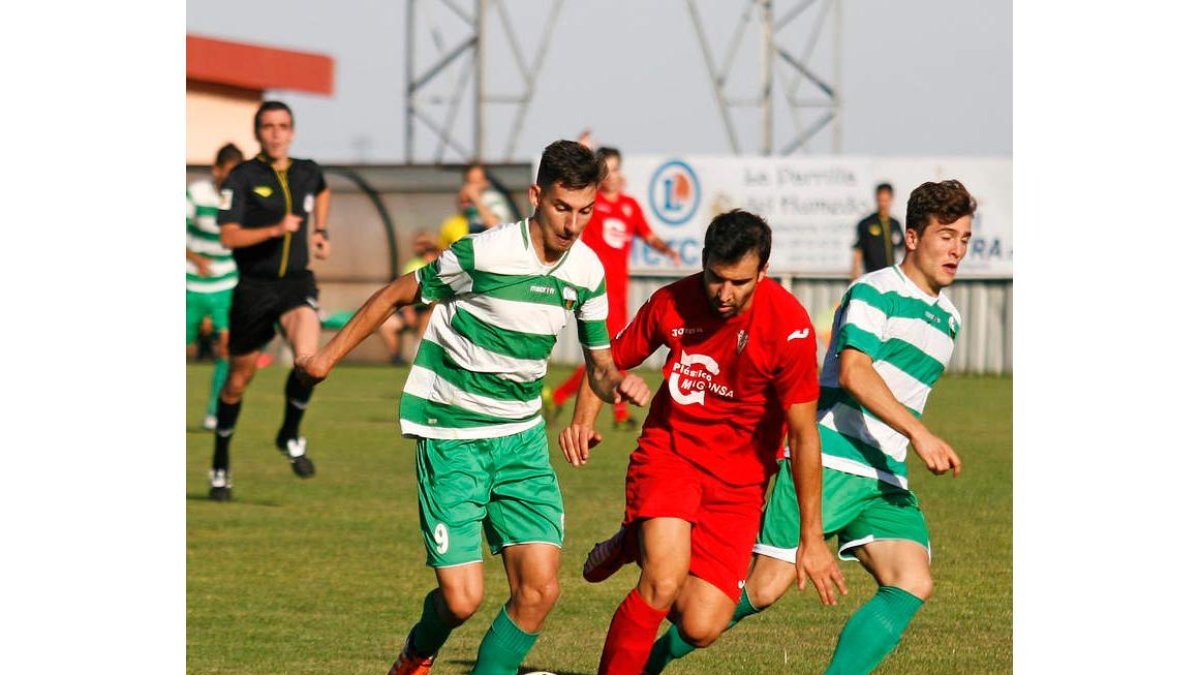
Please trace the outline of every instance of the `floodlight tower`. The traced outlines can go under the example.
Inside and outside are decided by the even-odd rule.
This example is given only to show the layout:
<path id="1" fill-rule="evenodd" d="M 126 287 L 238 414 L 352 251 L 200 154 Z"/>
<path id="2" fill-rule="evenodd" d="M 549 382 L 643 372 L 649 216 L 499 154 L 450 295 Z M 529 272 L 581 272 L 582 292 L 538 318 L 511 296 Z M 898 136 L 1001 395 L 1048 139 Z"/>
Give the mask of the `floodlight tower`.
<path id="1" fill-rule="evenodd" d="M 798 0 L 784 11 L 778 11 L 785 2 L 773 0 L 746 0 L 727 47 L 724 60 L 718 67 L 713 57 L 715 46 L 705 34 L 701 13 L 696 0 L 686 0 L 689 14 L 696 32 L 731 149 L 739 155 L 743 152 L 733 114 L 735 108 L 758 108 L 759 153 L 763 155 L 775 154 L 775 93 L 780 93 L 795 135 L 779 147 L 778 154 L 785 155 L 801 150 L 809 151 L 809 145 L 820 132 L 829 127 L 832 153 L 841 153 L 841 0 Z M 760 35 L 758 84 L 752 94 L 739 96 L 732 89 L 731 74 L 743 47 L 743 37 L 752 23 L 757 23 Z M 715 11 L 729 7 L 708 4 Z M 822 54 L 816 49 L 820 44 L 825 47 Z M 744 83 L 748 78 L 742 77 L 736 80 Z M 829 74 L 818 73 L 824 68 Z"/>
<path id="2" fill-rule="evenodd" d="M 449 148 L 463 160 L 511 160 L 534 92 L 535 86 L 563 0 L 553 0 L 536 50 L 531 60 L 523 53 L 505 0 L 475 0 L 470 12 L 457 0 L 407 0 L 405 84 L 405 159 L 410 163 L 417 159 L 416 126 L 418 122 L 433 132 L 436 142 L 430 157 L 435 163 L 442 163 Z M 489 114 L 496 104 L 515 106 L 504 150 L 499 157 L 486 157 Z M 502 81 L 518 79 L 518 93 L 494 93 L 488 83 L 489 68 L 493 65 L 515 67 L 515 73 L 502 71 Z M 473 81 L 473 94 L 469 99 L 472 120 L 466 126 L 458 119 L 469 81 Z M 492 50 L 507 47 L 508 58 L 489 63 L 488 56 Z M 505 40 L 492 40 L 488 24 L 497 22 Z M 447 36 L 455 41 L 448 49 L 444 43 Z"/>

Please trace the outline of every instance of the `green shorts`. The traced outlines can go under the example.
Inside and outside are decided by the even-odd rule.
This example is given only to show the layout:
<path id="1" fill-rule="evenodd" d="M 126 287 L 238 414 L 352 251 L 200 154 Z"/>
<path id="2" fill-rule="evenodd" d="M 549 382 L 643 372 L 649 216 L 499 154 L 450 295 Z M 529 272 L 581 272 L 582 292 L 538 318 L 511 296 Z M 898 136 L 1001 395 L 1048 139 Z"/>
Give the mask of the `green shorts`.
<path id="1" fill-rule="evenodd" d="M 229 315 L 233 294 L 233 288 L 209 293 L 202 293 L 189 290 L 186 293 L 187 344 L 191 344 L 198 339 L 201 323 L 206 316 L 210 316 L 214 332 L 228 331 L 229 325 Z"/>
<path id="2" fill-rule="evenodd" d="M 855 560 L 854 556 L 847 553 L 852 548 L 880 540 L 909 540 L 918 543 L 931 553 L 931 546 L 926 522 L 915 495 L 910 491 L 870 478 L 823 468 L 822 521 L 827 539 L 838 535 L 838 556 L 844 560 Z M 764 515 L 753 552 L 794 563 L 799 540 L 800 529 L 796 495 L 787 460 L 780 460 L 780 467 Z"/>
<path id="3" fill-rule="evenodd" d="M 481 524 L 493 555 L 510 544 L 547 543 L 561 548 L 564 535 L 564 511 L 559 483 L 550 463 L 544 423 L 523 432 L 496 438 L 453 440 L 417 438 L 416 462 L 420 522 L 427 552 L 427 566 L 448 567 L 482 561 Z"/>

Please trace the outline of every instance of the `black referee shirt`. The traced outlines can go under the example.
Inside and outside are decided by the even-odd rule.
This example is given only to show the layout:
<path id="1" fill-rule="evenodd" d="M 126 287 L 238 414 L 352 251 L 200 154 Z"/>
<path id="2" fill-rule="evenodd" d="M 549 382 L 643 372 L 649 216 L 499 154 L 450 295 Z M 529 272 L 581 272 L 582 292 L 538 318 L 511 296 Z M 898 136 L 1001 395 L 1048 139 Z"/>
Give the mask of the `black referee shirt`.
<path id="1" fill-rule="evenodd" d="M 310 160 L 290 158 L 287 170 L 276 170 L 262 154 L 234 168 L 223 185 L 217 219 L 218 224 L 236 223 L 245 228 L 259 228 L 277 225 L 288 211 L 304 218 L 299 230 L 251 246 L 232 249 L 239 273 L 242 277 L 277 278 L 308 270 L 308 245 L 307 238 L 308 216 L 313 211 L 316 196 L 327 188 L 320 166 Z"/>
<path id="2" fill-rule="evenodd" d="M 903 228 L 898 220 L 889 216 L 890 230 L 890 240 L 884 236 L 884 230 L 881 224 L 880 214 L 876 212 L 859 222 L 856 229 L 857 237 L 853 247 L 862 251 L 864 273 L 868 273 L 894 264 L 903 257 Z"/>

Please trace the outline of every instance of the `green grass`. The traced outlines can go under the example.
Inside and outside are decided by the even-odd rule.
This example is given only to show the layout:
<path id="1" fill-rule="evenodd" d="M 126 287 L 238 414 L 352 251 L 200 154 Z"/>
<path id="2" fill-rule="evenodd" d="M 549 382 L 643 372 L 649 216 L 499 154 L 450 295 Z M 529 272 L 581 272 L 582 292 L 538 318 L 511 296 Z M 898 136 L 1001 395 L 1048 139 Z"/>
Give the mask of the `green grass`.
<path id="1" fill-rule="evenodd" d="M 213 504 L 206 496 L 213 435 L 190 426 L 187 433 L 187 673 L 379 674 L 386 672 L 433 582 L 418 533 L 412 441 L 400 437 L 396 415 L 405 369 L 343 366 L 317 390 L 303 427 L 318 474 L 308 481 L 296 478 L 272 444 L 282 413 L 283 367 L 261 370 L 246 397 L 232 448 L 234 502 Z M 938 384 L 927 410 L 927 424 L 956 448 L 966 465 L 960 479 L 931 476 L 912 459 L 912 481 L 926 514 L 933 537 L 935 592 L 878 673 L 991 673 L 1012 671 L 1012 378 L 948 377 Z M 578 573 L 591 544 L 612 534 L 622 514 L 624 469 L 635 434 L 609 432 L 587 466 L 576 470 L 565 463 L 552 440 L 552 459 L 562 481 L 568 525 L 561 577 L 562 595 L 524 669 L 569 673 L 594 673 L 611 613 L 636 580 L 637 566 L 628 566 L 604 584 L 584 583 Z M 672 666 L 673 673 L 821 673 L 847 617 L 874 593 L 874 582 L 854 563 L 842 563 L 852 592 L 834 608 L 821 608 L 813 591 L 789 594 L 768 612 L 746 621 L 715 644 Z M 485 562 L 487 593 L 481 612 L 452 635 L 439 657 L 435 673 L 468 673 L 479 642 L 508 592 L 498 557 Z M 207 396 L 211 366 L 188 365 L 188 422 L 198 425 Z M 565 377 L 565 369 L 556 369 L 549 380 Z M 652 387 L 661 379 L 648 373 Z"/>

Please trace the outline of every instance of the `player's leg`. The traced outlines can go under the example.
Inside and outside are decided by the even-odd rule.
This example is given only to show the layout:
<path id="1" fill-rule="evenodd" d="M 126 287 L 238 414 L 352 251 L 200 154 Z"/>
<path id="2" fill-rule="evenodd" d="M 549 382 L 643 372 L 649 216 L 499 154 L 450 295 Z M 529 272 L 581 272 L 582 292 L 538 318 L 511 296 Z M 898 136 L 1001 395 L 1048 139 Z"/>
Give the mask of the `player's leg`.
<path id="1" fill-rule="evenodd" d="M 296 475 L 306 478 L 315 474 L 315 468 L 306 453 L 306 439 L 300 436 L 299 427 L 312 395 L 314 387 L 301 379 L 293 367 L 285 384 L 285 405 L 283 421 L 276 437 L 276 447 L 287 456 Z M 320 330 L 320 321 L 315 309 L 310 304 L 303 304 L 285 310 L 279 319 L 285 338 L 296 356 L 313 354 L 318 349 Z"/>
<path id="2" fill-rule="evenodd" d="M 479 647 L 475 665 L 471 671 L 472 675 L 514 675 L 539 636 L 544 622 L 560 595 L 557 577 L 560 560 L 560 549 L 556 545 L 531 543 L 505 547 L 502 552 L 511 593 L 509 601 L 501 607 Z"/>
<path id="3" fill-rule="evenodd" d="M 729 630 L 742 620 L 766 609 L 787 591 L 794 581 L 794 562 L 799 533 L 799 522 L 795 492 L 786 461 L 782 461 L 758 529 L 758 539 L 753 548 L 754 554 L 743 590 L 739 594 L 733 614 L 724 630 Z M 662 672 L 669 663 L 694 651 L 697 647 L 683 636 L 678 625 L 672 625 L 666 633 L 656 641 L 644 672 L 653 675 Z"/>
<path id="4" fill-rule="evenodd" d="M 558 572 L 565 520 L 558 480 L 549 462 L 548 442 L 544 424 L 525 431 L 491 440 L 490 456 L 494 464 L 491 492 L 484 528 L 491 552 L 502 554 L 510 588 L 510 598 L 497 614 L 479 648 L 476 664 L 472 672 L 478 675 L 514 675 L 536 640 L 546 618 L 559 596 Z"/>
<path id="5" fill-rule="evenodd" d="M 401 353 L 400 334 L 404 327 L 404 321 L 397 313 L 393 312 L 385 320 L 376 332 L 384 343 L 389 356 L 390 363 L 401 366 L 405 361 Z"/>
<path id="6" fill-rule="evenodd" d="M 924 518 L 911 492 L 851 475 L 845 482 L 866 482 L 876 495 L 858 517 L 841 532 L 839 552 L 844 558 L 849 550 L 880 585 L 877 594 L 850 617 L 842 631 L 827 674 L 868 673 L 894 650 L 912 618 L 932 593 L 933 584 L 930 566 L 928 533 Z"/>
<path id="7" fill-rule="evenodd" d="M 613 616 L 604 646 L 599 669 L 601 675 L 636 675 L 642 672 L 650 653 L 659 627 L 687 580 L 691 553 L 691 523 L 684 519 L 673 517 L 654 517 L 642 521 L 636 525 L 640 540 L 640 556 L 642 571 L 636 587 L 628 593 Z"/>
<path id="8" fill-rule="evenodd" d="M 203 428 L 211 430 L 216 428 L 216 416 L 220 391 L 229 372 L 228 350 L 229 344 L 229 315 L 233 291 L 231 289 L 209 294 L 209 310 L 216 339 L 214 346 L 214 370 L 210 387 L 210 394 Z"/>
<path id="9" fill-rule="evenodd" d="M 486 445 L 491 439 L 458 441 L 417 439 L 416 458 L 419 519 L 426 551 L 426 564 L 434 568 L 439 586 L 426 596 L 420 618 L 409 632 L 391 673 L 428 672 L 419 669 L 428 667 L 453 630 L 472 616 L 482 603 L 484 590 L 480 525 L 484 518 L 492 469 Z"/>

